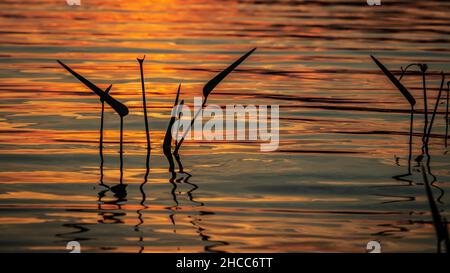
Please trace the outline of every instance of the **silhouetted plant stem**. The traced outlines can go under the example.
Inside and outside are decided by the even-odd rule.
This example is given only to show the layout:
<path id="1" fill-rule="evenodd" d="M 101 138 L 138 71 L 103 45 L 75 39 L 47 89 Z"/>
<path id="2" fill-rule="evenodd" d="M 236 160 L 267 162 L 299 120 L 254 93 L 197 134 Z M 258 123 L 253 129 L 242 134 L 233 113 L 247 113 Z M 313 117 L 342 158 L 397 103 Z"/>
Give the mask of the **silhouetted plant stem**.
<path id="1" fill-rule="evenodd" d="M 411 106 L 410 120 L 410 124 L 409 141 L 409 148 L 408 165 L 408 174 L 409 174 L 413 173 L 411 171 L 412 151 L 413 135 L 413 129 L 414 111 L 414 106 Z"/>
<path id="2" fill-rule="evenodd" d="M 104 163 L 103 150 L 103 129 L 104 111 L 104 101 L 102 101 L 102 110 L 101 114 L 100 133 L 99 147 L 100 159 L 100 181 L 102 185 L 103 183 L 103 167 Z"/>
<path id="3" fill-rule="evenodd" d="M 427 96 L 426 77 L 426 73 L 427 67 L 426 65 L 422 65 L 420 66 L 422 73 L 423 90 L 423 94 L 424 98 L 423 97 L 424 105 L 424 127 L 423 140 L 424 144 L 426 142 L 426 138 L 428 125 L 428 109 Z"/>
<path id="4" fill-rule="evenodd" d="M 181 84 L 179 84 L 175 100 L 173 105 L 171 117 L 169 121 L 168 128 L 167 126 L 166 132 L 163 143 L 163 149 L 165 153 L 171 153 L 172 135 L 172 127 L 176 119 L 175 112 L 175 107 L 177 107 L 181 88 Z"/>
<path id="5" fill-rule="evenodd" d="M 103 166 L 104 162 L 103 151 L 103 137 L 104 117 L 104 111 L 105 101 L 102 99 L 100 99 L 102 107 L 101 108 L 101 112 L 100 131 L 99 147 L 100 161 L 100 182 L 102 186 L 103 184 Z M 111 84 L 105 91 L 108 94 L 112 86 Z"/>
<path id="6" fill-rule="evenodd" d="M 445 79 L 445 76 L 443 72 L 441 72 L 442 79 L 438 95 L 436 101 L 434 109 L 430 123 L 428 127 L 428 131 L 426 135 L 426 139 L 425 144 L 428 145 L 430 136 L 432 129 L 438 106 L 439 106 L 439 104 L 442 92 Z"/>
<path id="7" fill-rule="evenodd" d="M 175 146 L 179 145 L 178 144 L 179 128 L 180 130 L 181 124 L 179 124 L 179 125 L 176 132 L 175 141 Z M 182 112 L 180 111 L 178 115 L 178 119 L 179 121 L 181 120 Z M 179 106 L 182 107 L 183 107 L 184 103 L 184 100 L 181 101 Z"/>
<path id="8" fill-rule="evenodd" d="M 164 139 L 163 144 L 163 152 L 167 159 L 169 163 L 169 172 L 174 173 L 175 165 L 173 160 L 171 148 L 172 144 L 172 127 L 176 119 L 175 113 L 175 107 L 177 107 L 181 88 L 181 83 L 178 87 L 178 88 L 171 115 Z"/>
<path id="9" fill-rule="evenodd" d="M 448 138 L 449 120 L 449 100 L 450 86 L 450 82 L 447 82 L 447 89 L 446 106 L 446 113 L 445 117 L 446 125 L 445 142 L 445 146 L 447 149 L 448 145 Z"/>
<path id="10" fill-rule="evenodd" d="M 428 108 L 427 97 L 426 76 L 426 72 L 428 68 L 427 64 L 414 63 L 410 64 L 409 64 L 404 70 L 401 66 L 402 73 L 400 76 L 399 80 L 401 80 L 409 68 L 413 66 L 417 66 L 419 67 L 422 74 L 423 91 L 424 109 L 424 125 L 422 141 L 424 146 L 426 141 L 427 136 L 428 122 Z"/>
<path id="11" fill-rule="evenodd" d="M 192 127 L 195 121 L 195 120 L 199 115 L 205 106 L 206 104 L 206 99 L 204 99 L 201 107 L 197 112 L 194 117 L 191 121 L 190 126 L 187 128 L 179 142 L 177 144 L 174 151 L 174 153 L 175 157 L 178 153 L 178 151 L 182 144 L 187 134 L 188 134 Z"/>
<path id="12" fill-rule="evenodd" d="M 413 137 L 413 133 L 414 113 L 414 105 L 411 105 L 410 114 L 410 120 L 409 139 L 409 144 L 408 163 L 408 172 L 405 174 L 397 175 L 393 176 L 393 178 L 399 181 L 407 182 L 409 186 L 411 186 L 413 181 L 408 179 L 403 178 L 412 174 L 411 166 L 412 158 L 412 151 Z"/>
<path id="13" fill-rule="evenodd" d="M 104 109 L 105 103 L 104 99 L 100 99 L 102 107 L 101 108 L 101 114 L 100 131 L 100 149 L 102 149 L 103 139 L 103 134 L 104 116 Z M 111 84 L 104 92 L 108 94 L 112 86 Z"/>
<path id="14" fill-rule="evenodd" d="M 173 174 L 175 173 L 175 166 L 172 154 L 170 150 L 164 149 L 163 148 L 163 153 L 168 161 L 169 165 L 169 172 Z"/>
<path id="15" fill-rule="evenodd" d="M 126 191 L 125 189 L 126 185 L 122 185 L 123 175 L 123 149 L 122 145 L 123 139 L 123 117 L 129 114 L 128 107 L 117 100 L 91 82 L 79 74 L 63 63 L 58 60 L 56 61 L 62 66 L 81 82 L 87 87 L 100 97 L 101 102 L 105 102 L 113 108 L 120 117 L 121 121 L 120 123 L 121 127 L 120 132 L 120 187 L 111 187 L 111 190 L 116 193 L 117 197 L 123 201 L 126 196 Z"/>
<path id="16" fill-rule="evenodd" d="M 120 117 L 120 153 L 120 184 L 122 184 L 123 180 L 123 117 Z"/>
<path id="17" fill-rule="evenodd" d="M 140 66 L 141 83 L 142 89 L 143 107 L 144 113 L 144 117 L 146 133 L 147 145 L 147 149 L 151 149 L 150 138 L 148 121 L 147 112 L 146 102 L 145 89 L 144 79 L 143 68 L 143 63 L 145 59 L 145 55 L 144 54 L 144 58 L 141 59 L 137 58 L 138 61 Z"/>
<path id="18" fill-rule="evenodd" d="M 410 175 L 411 173 L 412 146 L 413 136 L 413 128 L 414 108 L 416 101 L 412 94 L 409 91 L 400 81 L 402 79 L 408 68 L 414 65 L 419 65 L 417 64 L 412 64 L 408 65 L 405 69 L 401 68 L 402 73 L 399 79 L 396 78 L 378 59 L 371 55 L 372 59 L 382 71 L 406 99 L 410 105 L 411 108 L 410 113 L 410 133 L 409 144 L 408 167 L 408 174 L 404 175 L 396 176 L 393 177 L 396 179 L 402 180 L 404 176 Z"/>
<path id="19" fill-rule="evenodd" d="M 103 100 L 101 104 L 102 106 L 101 111 L 101 115 L 100 132 L 100 141 L 99 139 L 100 144 L 99 146 L 101 151 L 102 150 L 103 142 L 103 133 L 104 117 L 104 102 Z"/>

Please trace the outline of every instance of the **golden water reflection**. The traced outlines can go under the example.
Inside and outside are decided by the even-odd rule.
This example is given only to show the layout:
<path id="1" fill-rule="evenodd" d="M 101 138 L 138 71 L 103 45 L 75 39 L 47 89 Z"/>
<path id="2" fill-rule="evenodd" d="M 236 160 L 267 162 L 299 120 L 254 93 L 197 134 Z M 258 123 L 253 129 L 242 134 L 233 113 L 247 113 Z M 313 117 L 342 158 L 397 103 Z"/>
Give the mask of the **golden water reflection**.
<path id="1" fill-rule="evenodd" d="M 66 241 L 79 240 L 85 252 L 199 252 L 203 251 L 248 252 L 364 252 L 367 241 L 381 240 L 384 252 L 436 251 L 436 239 L 419 167 L 414 161 L 409 184 L 392 178 L 406 172 L 408 154 L 409 106 L 371 62 L 368 54 L 375 54 L 395 72 L 408 63 L 421 62 L 430 64 L 429 101 L 434 104 L 438 89 L 440 70 L 450 71 L 448 12 L 450 4 L 442 1 L 397 2 L 372 10 L 355 0 L 346 5 L 341 1 L 263 1 L 241 0 L 219 5 L 204 0 L 138 1 L 86 1 L 78 8 L 67 7 L 64 0 L 6 1 L 0 3 L 0 60 L 1 64 L 0 99 L 0 251 L 37 251 L 64 252 Z M 237 57 L 256 45 L 257 51 L 213 91 L 207 103 L 221 105 L 236 104 L 280 105 L 280 149 L 271 153 L 260 153 L 258 142 L 236 141 L 186 141 L 181 151 L 182 171 L 176 161 L 173 174 L 161 148 L 178 84 L 182 82 L 181 97 L 190 106 L 194 96 L 200 96 L 203 84 Z M 105 113 L 103 177 L 100 171 L 99 140 L 100 104 L 97 97 L 61 69 L 55 59 L 61 59 L 101 88 L 114 84 L 109 93 L 131 108 L 125 120 L 123 182 L 119 166 L 119 119 L 108 106 Z M 440 105 L 430 145 L 432 159 L 429 165 L 437 179 L 433 193 L 448 192 L 449 161 L 443 145 L 445 136 L 444 105 Z M 146 148 L 138 64 L 135 59 L 144 55 L 147 97 L 152 145 L 148 174 L 146 167 Z M 413 155 L 420 155 L 423 102 L 420 77 L 408 74 L 403 81 L 417 99 Z M 438 204 L 442 215 L 448 217 L 448 195 L 444 194 Z"/>

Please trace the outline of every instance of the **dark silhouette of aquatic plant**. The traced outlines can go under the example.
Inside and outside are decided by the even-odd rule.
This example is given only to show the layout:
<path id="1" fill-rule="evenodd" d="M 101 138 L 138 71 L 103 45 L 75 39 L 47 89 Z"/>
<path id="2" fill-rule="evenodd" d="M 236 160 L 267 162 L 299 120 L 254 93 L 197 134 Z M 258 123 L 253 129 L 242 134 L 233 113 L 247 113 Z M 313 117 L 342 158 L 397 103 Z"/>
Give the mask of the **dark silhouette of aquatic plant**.
<path id="1" fill-rule="evenodd" d="M 144 76 L 143 71 L 143 63 L 145 59 L 145 54 L 144 57 L 141 59 L 137 58 L 138 63 L 139 61 L 140 69 L 141 84 L 142 92 L 143 107 L 144 115 L 145 127 L 146 131 L 147 149 L 151 149 L 150 137 L 148 120 L 147 111 L 146 99 L 145 92 Z"/>
<path id="2" fill-rule="evenodd" d="M 190 130 L 193 125 L 195 120 L 205 106 L 207 101 L 208 97 L 217 85 L 229 74 L 238 66 L 249 56 L 257 49 L 254 48 L 242 56 L 237 60 L 213 78 L 208 82 L 207 82 L 203 88 L 203 99 L 202 106 L 191 121 L 189 129 L 187 128 L 182 137 L 178 142 L 174 150 L 174 154 L 178 154 L 179 149 L 181 146 L 187 134 Z"/>
<path id="3" fill-rule="evenodd" d="M 409 141 L 409 145 L 408 168 L 408 174 L 401 176 L 406 176 L 411 174 L 412 147 L 413 136 L 413 132 L 414 108 L 416 101 L 414 97 L 402 83 L 377 59 L 374 56 L 370 55 L 373 60 L 382 71 L 388 78 L 396 87 L 409 103 L 410 105 L 410 120 Z"/>
<path id="4" fill-rule="evenodd" d="M 164 153 L 171 153 L 172 133 L 172 127 L 177 117 L 174 115 L 177 114 L 173 111 L 167 128 L 163 143 L 163 147 Z M 176 96 L 173 107 L 173 110 L 175 110 L 175 107 L 177 107 L 179 99 L 181 87 L 181 84 L 179 84 Z"/>
<path id="5" fill-rule="evenodd" d="M 425 144 L 428 125 L 428 109 L 426 79 L 426 72 L 428 69 L 428 65 L 426 64 L 417 63 L 413 63 L 406 66 L 403 70 L 403 67 L 401 67 L 402 73 L 399 79 L 400 81 L 406 73 L 409 68 L 414 66 L 418 67 L 421 73 L 422 77 L 423 92 L 424 108 L 424 124 L 422 140 Z"/>
<path id="6" fill-rule="evenodd" d="M 429 124 L 428 129 L 426 136 L 425 145 L 428 145 L 430 136 L 435 118 L 439 104 L 443 88 L 445 80 L 445 75 L 442 71 L 441 74 L 441 76 L 442 78 L 440 87 L 436 101 L 434 109 L 431 120 Z"/>
<path id="7" fill-rule="evenodd" d="M 450 122 L 449 117 L 449 103 L 450 97 L 449 99 L 450 93 L 450 81 L 448 82 L 447 83 L 447 88 L 446 105 L 446 110 L 445 119 L 446 127 L 445 134 L 445 138 L 444 143 L 445 141 L 445 148 L 449 147 L 448 146 L 448 140 L 449 122 Z"/>
<path id="8" fill-rule="evenodd" d="M 104 117 L 104 100 L 102 99 L 100 99 L 102 105 L 101 112 L 100 132 L 99 142 L 99 146 L 100 164 L 100 185 L 103 185 L 103 167 L 104 163 L 103 150 L 103 137 Z M 111 85 L 103 92 L 109 93 L 110 89 L 111 89 L 112 85 Z"/>
<path id="9" fill-rule="evenodd" d="M 79 74 L 74 71 L 69 67 L 62 62 L 58 60 L 56 61 L 61 65 L 74 76 L 84 84 L 95 93 L 104 101 L 109 105 L 122 117 L 126 116 L 129 112 L 127 107 L 102 90 L 91 82 Z"/>
<path id="10" fill-rule="evenodd" d="M 416 103 L 416 101 L 413 96 L 401 82 L 377 59 L 374 56 L 370 55 L 373 60 L 383 72 L 389 79 L 397 88 L 408 101 L 411 106 L 413 107 Z"/>
<path id="11" fill-rule="evenodd" d="M 123 119 L 129 112 L 128 107 L 123 104 L 111 96 L 110 96 L 108 92 L 105 92 L 88 80 L 73 70 L 62 62 L 58 60 L 56 61 L 75 77 L 100 97 L 101 100 L 105 102 L 113 108 L 120 117 L 120 184 L 122 184 L 123 176 Z M 119 196 L 122 196 L 124 192 L 124 189 L 117 189 Z M 125 194 L 126 197 L 126 191 Z"/>
<path id="12" fill-rule="evenodd" d="M 424 103 L 424 137 L 425 139 L 426 132 L 428 125 L 428 107 L 427 96 L 426 77 L 426 72 L 428 68 L 429 67 L 425 64 L 422 64 L 419 66 L 422 73 L 423 92 L 424 99 L 423 97 Z"/>
<path id="13" fill-rule="evenodd" d="M 101 108 L 101 115 L 100 132 L 100 138 L 99 140 L 100 144 L 100 148 L 102 148 L 103 140 L 103 134 L 104 116 L 104 106 L 105 102 L 103 98 L 100 99 L 102 107 Z M 112 85 L 110 85 L 104 92 L 109 94 L 109 92 L 112 87 Z"/>
<path id="14" fill-rule="evenodd" d="M 374 61 L 391 81 L 407 99 L 411 106 L 410 138 L 409 145 L 408 168 L 408 173 L 403 175 L 398 175 L 393 177 L 394 179 L 407 182 L 411 185 L 413 180 L 405 179 L 404 177 L 411 175 L 412 144 L 413 130 L 413 122 L 414 106 L 416 102 L 413 96 L 400 82 L 409 67 L 418 66 L 422 72 L 424 85 L 424 96 L 426 96 L 425 73 L 428 68 L 427 64 L 410 64 L 405 69 L 401 68 L 402 73 L 398 81 L 393 74 L 379 61 L 375 57 L 371 56 Z M 430 123 L 426 120 L 426 125 L 423 136 L 422 154 L 416 158 L 417 164 L 421 162 L 425 155 L 427 156 L 426 164 L 428 172 L 433 178 L 433 180 L 430 184 L 441 192 L 437 199 L 440 203 L 444 193 L 444 192 L 441 188 L 433 184 L 438 180 L 431 171 L 431 158 L 428 146 L 430 136 L 442 92 L 445 79 L 445 73 L 441 72 L 442 77 L 441 84 L 432 117 Z M 425 113 L 427 113 L 427 109 L 424 109 Z M 425 99 L 423 103 L 427 103 Z"/>

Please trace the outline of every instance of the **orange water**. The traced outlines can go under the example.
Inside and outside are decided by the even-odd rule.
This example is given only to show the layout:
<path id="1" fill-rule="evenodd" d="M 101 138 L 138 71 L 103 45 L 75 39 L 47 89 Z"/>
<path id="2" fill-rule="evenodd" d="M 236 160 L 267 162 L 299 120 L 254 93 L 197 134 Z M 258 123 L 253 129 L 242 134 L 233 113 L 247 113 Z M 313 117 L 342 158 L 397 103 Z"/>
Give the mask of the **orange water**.
<path id="1" fill-rule="evenodd" d="M 64 0 L 42 1 L 0 1 L 0 251 L 49 251 L 64 252 L 67 241 L 78 240 L 84 252 L 192 252 L 211 251 L 240 252 L 364 252 L 368 241 L 381 241 L 383 252 L 436 251 L 436 235 L 420 168 L 413 160 L 413 174 L 402 181 L 391 178 L 407 172 L 408 154 L 409 106 L 368 56 L 373 54 L 394 71 L 412 62 L 428 63 L 430 72 L 427 79 L 430 113 L 434 106 L 442 70 L 450 72 L 449 1 L 383 1 L 382 7 L 368 7 L 363 0 L 345 1 L 212 1 L 201 0 L 109 1 L 83 0 L 80 7 L 68 7 Z M 191 106 L 195 95 L 200 97 L 203 84 L 253 46 L 259 49 L 213 91 L 207 102 L 223 106 L 230 104 L 280 105 L 280 149 L 274 152 L 260 153 L 259 143 L 245 142 L 186 141 L 180 151 L 185 173 L 170 174 L 161 147 L 178 84 L 182 83 L 181 97 Z M 117 197 L 109 188 L 119 183 L 119 118 L 106 106 L 103 180 L 104 186 L 100 185 L 100 161 L 98 148 L 100 104 L 96 97 L 55 62 L 58 58 L 103 88 L 113 83 L 111 94 L 130 108 L 130 115 L 125 118 L 123 183 L 127 184 L 127 197 Z M 445 104 L 441 104 L 434 124 L 430 147 L 430 170 L 436 178 L 432 188 L 441 215 L 449 218 L 449 157 L 444 146 L 445 122 Z M 420 154 L 423 119 L 422 83 L 420 75 L 408 74 L 403 81 L 417 99 L 413 159 Z M 138 58 L 146 54 L 144 65 L 152 146 L 149 173 L 145 185 L 146 151 Z"/>

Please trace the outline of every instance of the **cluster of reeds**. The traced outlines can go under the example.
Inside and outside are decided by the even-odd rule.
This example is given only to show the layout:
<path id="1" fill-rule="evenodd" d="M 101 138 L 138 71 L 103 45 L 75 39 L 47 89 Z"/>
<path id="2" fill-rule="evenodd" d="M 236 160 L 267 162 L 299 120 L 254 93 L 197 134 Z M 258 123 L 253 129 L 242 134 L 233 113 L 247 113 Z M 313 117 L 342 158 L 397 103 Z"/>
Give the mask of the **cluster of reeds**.
<path id="1" fill-rule="evenodd" d="M 123 176 L 123 128 L 124 118 L 129 112 L 127 106 L 120 102 L 109 94 L 112 84 L 104 91 L 90 81 L 73 70 L 69 66 L 58 60 L 58 63 L 62 66 L 87 87 L 100 97 L 100 101 L 102 105 L 100 131 L 100 142 L 99 146 L 101 161 L 101 170 L 103 166 L 103 127 L 104 105 L 105 102 L 114 109 L 120 118 L 120 184 L 122 184 Z M 169 123 L 163 144 L 163 151 L 169 161 L 169 170 L 173 171 L 174 165 L 172 155 L 179 161 L 179 150 L 187 134 L 190 130 L 190 127 L 185 130 L 183 135 L 178 142 L 178 135 L 175 139 L 175 147 L 172 153 L 172 145 L 173 139 L 171 130 L 175 120 L 181 117 L 172 115 L 170 119 Z M 256 47 L 245 54 L 205 84 L 203 91 L 203 102 L 202 107 L 195 115 L 190 125 L 191 126 L 206 104 L 208 97 L 216 86 L 251 54 L 256 50 Z M 142 97 L 147 146 L 147 170 L 148 168 L 148 156 L 151 148 L 149 124 L 148 121 L 146 99 L 144 78 L 143 65 L 145 58 L 145 54 L 142 59 L 137 58 L 140 69 L 140 73 L 142 93 Z M 184 101 L 179 102 L 181 84 L 180 84 L 175 98 L 174 107 L 179 107 L 183 105 Z M 101 178 L 104 172 L 101 171 Z"/>
<path id="2" fill-rule="evenodd" d="M 376 57 L 370 56 L 373 60 L 382 71 L 406 99 L 410 105 L 410 123 L 408 169 L 408 174 L 394 177 L 398 179 L 405 176 L 411 175 L 411 162 L 412 152 L 413 130 L 413 119 L 415 110 L 416 100 L 412 94 L 401 82 L 408 69 L 415 66 L 419 68 L 422 77 L 424 112 L 424 125 L 422 137 L 422 154 L 417 157 L 416 161 L 421 168 L 427 196 L 435 227 L 438 241 L 438 251 L 441 252 L 441 243 L 444 243 L 447 252 L 450 252 L 450 242 L 448 234 L 447 223 L 446 219 L 441 217 L 431 190 L 430 185 L 435 187 L 441 190 L 441 194 L 437 199 L 438 203 L 442 197 L 443 193 L 441 189 L 433 184 L 437 180 L 431 171 L 430 163 L 431 157 L 429 153 L 429 143 L 433 126 L 441 98 L 444 87 L 445 79 L 445 74 L 441 71 L 441 81 L 438 93 L 430 121 L 428 118 L 428 98 L 426 80 L 426 73 L 429 65 L 417 63 L 410 64 L 404 68 L 401 68 L 401 74 L 398 80 Z M 447 84 L 447 93 L 445 117 L 445 121 L 446 125 L 444 141 L 445 148 L 447 148 L 448 131 L 449 117 L 448 118 L 449 103 L 450 81 Z M 426 161 L 427 171 L 421 162 L 426 155 Z M 428 182 L 427 173 L 433 177 L 433 181 Z"/>

